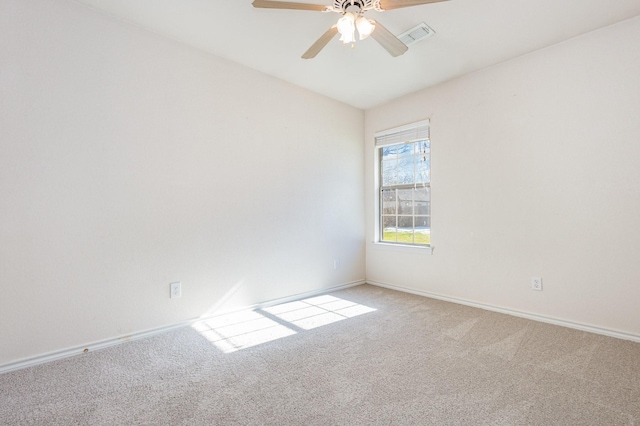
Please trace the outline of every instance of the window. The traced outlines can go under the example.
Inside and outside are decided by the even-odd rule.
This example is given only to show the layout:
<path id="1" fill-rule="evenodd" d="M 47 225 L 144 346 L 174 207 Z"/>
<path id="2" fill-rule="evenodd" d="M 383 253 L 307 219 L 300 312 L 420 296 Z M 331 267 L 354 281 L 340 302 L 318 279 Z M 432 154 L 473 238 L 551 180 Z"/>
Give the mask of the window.
<path id="1" fill-rule="evenodd" d="M 429 137 L 429 120 L 416 123 L 376 134 L 376 146 L 379 164 L 379 242 L 428 246 L 432 243 L 430 237 L 431 223 L 430 153 L 431 143 Z"/>

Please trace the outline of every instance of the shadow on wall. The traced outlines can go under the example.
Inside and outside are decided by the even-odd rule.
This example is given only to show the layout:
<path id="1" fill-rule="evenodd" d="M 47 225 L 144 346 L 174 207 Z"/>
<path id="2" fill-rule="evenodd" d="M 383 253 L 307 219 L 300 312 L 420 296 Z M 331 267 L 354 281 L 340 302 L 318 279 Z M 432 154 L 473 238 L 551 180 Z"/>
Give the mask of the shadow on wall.
<path id="1" fill-rule="evenodd" d="M 191 327 L 224 353 L 230 353 L 326 325 L 371 312 L 376 311 L 376 309 L 330 295 L 324 295 L 297 301 L 291 302 L 256 310 L 239 312 L 197 322 Z"/>

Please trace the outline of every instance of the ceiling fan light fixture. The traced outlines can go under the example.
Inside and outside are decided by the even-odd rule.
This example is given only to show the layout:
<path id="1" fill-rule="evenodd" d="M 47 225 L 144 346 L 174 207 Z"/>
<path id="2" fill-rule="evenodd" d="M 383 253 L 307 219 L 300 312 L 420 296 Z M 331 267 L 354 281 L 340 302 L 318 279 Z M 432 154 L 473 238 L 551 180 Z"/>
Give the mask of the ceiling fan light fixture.
<path id="1" fill-rule="evenodd" d="M 340 40 L 345 44 L 351 43 L 355 42 L 355 25 L 356 17 L 353 13 L 345 13 L 343 17 L 338 20 L 337 27 L 338 31 L 341 35 Z"/>
<path id="2" fill-rule="evenodd" d="M 356 20 L 356 25 L 359 35 L 359 40 L 363 40 L 369 36 L 375 29 L 374 23 L 362 16 Z"/>

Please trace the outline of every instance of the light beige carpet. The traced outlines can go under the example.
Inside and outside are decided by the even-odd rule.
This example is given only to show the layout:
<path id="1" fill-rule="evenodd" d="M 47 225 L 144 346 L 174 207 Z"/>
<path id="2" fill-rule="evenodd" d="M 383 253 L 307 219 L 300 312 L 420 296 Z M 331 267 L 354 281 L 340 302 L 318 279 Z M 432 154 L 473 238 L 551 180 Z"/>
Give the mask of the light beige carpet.
<path id="1" fill-rule="evenodd" d="M 0 423 L 4 425 L 356 425 L 640 425 L 640 344 L 624 341 L 365 285 L 332 293 L 333 299 L 317 299 L 308 306 L 294 305 L 266 310 L 241 325 L 233 324 L 233 318 L 181 330 L 44 365 L 0 375 Z M 258 345 L 246 336 L 252 336 L 276 340 Z M 262 324 L 258 333 L 245 328 L 248 323 Z"/>

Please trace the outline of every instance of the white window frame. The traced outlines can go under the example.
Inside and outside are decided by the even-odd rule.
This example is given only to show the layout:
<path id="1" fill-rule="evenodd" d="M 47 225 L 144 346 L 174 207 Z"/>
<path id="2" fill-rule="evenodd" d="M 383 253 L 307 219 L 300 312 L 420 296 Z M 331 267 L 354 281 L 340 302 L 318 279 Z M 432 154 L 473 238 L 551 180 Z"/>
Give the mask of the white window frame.
<path id="1" fill-rule="evenodd" d="M 430 120 L 426 119 L 413 123 L 375 133 L 375 168 L 375 220 L 374 245 L 381 247 L 386 247 L 394 249 L 424 250 L 431 253 L 433 249 L 433 240 L 430 238 L 430 244 L 423 244 L 404 242 L 383 241 L 382 216 L 382 209 L 381 196 L 383 187 L 382 182 L 381 157 L 381 148 L 385 146 L 397 145 L 407 143 L 413 143 L 426 140 L 430 141 Z M 429 182 L 409 185 L 396 185 L 410 188 L 426 187 L 431 188 L 431 177 L 429 177 Z M 429 209 L 429 221 L 431 222 L 431 208 Z M 428 202 L 431 203 L 431 195 Z M 431 231 L 431 223 L 429 228 Z M 415 211 L 413 215 L 415 218 Z"/>

